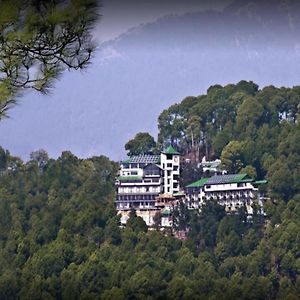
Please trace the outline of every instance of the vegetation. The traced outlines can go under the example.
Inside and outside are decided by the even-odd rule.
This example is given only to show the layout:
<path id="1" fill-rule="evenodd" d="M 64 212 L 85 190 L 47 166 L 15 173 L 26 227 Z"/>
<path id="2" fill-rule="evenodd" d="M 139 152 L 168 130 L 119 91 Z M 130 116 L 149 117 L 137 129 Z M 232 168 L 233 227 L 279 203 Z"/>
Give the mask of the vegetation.
<path id="1" fill-rule="evenodd" d="M 94 47 L 91 41 L 91 27 L 97 17 L 97 0 L 54 0 L 50 1 L 46 0 L 4 0 L 0 2 L 0 118 L 6 115 L 7 110 L 15 103 L 16 96 L 23 90 L 27 88 L 32 88 L 38 91 L 45 92 L 51 85 L 53 79 L 58 77 L 65 68 L 74 69 L 83 68 L 89 61 Z"/>
<path id="2" fill-rule="evenodd" d="M 0 148 L 0 299 L 7 299 L 298 299 L 300 294 L 300 206 L 299 181 L 299 126 L 297 122 L 300 91 L 298 87 L 292 89 L 268 87 L 260 91 L 254 83 L 242 82 L 236 85 L 211 87 L 205 96 L 191 97 L 163 112 L 159 120 L 160 133 L 159 138 L 161 145 L 164 140 L 172 142 L 188 155 L 191 151 L 198 151 L 199 157 L 206 152 L 212 157 L 221 155 L 225 166 L 231 166 L 234 171 L 247 170 L 256 173 L 258 178 L 268 177 L 272 199 L 265 204 L 266 219 L 255 212 L 250 222 L 243 208 L 235 215 L 227 215 L 222 207 L 212 202 L 208 203 L 201 213 L 187 210 L 182 203 L 174 215 L 174 229 L 187 231 L 187 239 L 183 241 L 157 229 L 149 231 L 142 220 L 132 210 L 127 228 L 120 228 L 113 204 L 115 194 L 114 181 L 118 168 L 117 164 L 102 156 L 85 159 L 79 159 L 69 152 L 64 152 L 57 160 L 49 159 L 47 153 L 41 150 L 32 153 L 31 160 L 26 163 Z"/>
<path id="3" fill-rule="evenodd" d="M 128 141 L 125 145 L 125 150 L 127 150 L 129 156 L 153 153 L 151 152 L 155 151 L 156 143 L 154 139 L 149 133 L 145 132 L 141 132 L 136 134 L 134 138 Z"/>
<path id="4" fill-rule="evenodd" d="M 159 133 L 158 140 L 161 146 L 171 143 L 182 153 L 187 157 L 193 158 L 195 163 L 199 162 L 205 154 L 207 159 L 221 158 L 223 164 L 230 173 L 241 172 L 246 170 L 259 179 L 267 177 L 271 193 L 275 200 L 282 199 L 287 201 L 300 192 L 299 180 L 300 176 L 300 125 L 298 121 L 300 109 L 300 87 L 288 88 L 277 88 L 269 86 L 259 90 L 258 86 L 252 82 L 242 81 L 235 85 L 231 84 L 224 87 L 216 85 L 209 88 L 206 95 L 185 98 L 181 103 L 173 105 L 161 113 L 158 120 Z"/>

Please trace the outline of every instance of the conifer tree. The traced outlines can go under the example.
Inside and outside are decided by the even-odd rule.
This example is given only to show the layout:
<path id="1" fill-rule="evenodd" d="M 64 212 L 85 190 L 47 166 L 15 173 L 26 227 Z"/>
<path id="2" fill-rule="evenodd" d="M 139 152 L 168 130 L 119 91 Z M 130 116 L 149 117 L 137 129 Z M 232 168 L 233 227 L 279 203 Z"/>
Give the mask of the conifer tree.
<path id="1" fill-rule="evenodd" d="M 53 79 L 57 78 L 65 69 L 80 69 L 86 66 L 90 59 L 94 48 L 91 37 L 91 29 L 97 18 L 98 0 L 3 0 L 0 3 L 0 118 L 6 115 L 8 109 L 16 102 L 16 98 L 25 89 L 31 88 L 44 93 L 52 86 Z"/>

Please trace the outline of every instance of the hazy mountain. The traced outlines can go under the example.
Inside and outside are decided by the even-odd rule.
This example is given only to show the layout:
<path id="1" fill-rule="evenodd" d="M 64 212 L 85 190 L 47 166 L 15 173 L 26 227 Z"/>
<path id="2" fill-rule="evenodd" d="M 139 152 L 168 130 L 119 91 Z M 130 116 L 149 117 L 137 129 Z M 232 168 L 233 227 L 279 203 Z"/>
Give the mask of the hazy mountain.
<path id="1" fill-rule="evenodd" d="M 39 148 L 46 148 L 51 156 L 57 156 L 63 149 L 68 149 L 80 156 L 103 153 L 119 160 L 124 154 L 123 145 L 138 131 L 149 131 L 156 135 L 156 121 L 159 114 L 163 109 L 189 95 L 197 95 L 203 93 L 212 84 L 234 83 L 243 79 L 256 81 L 260 86 L 273 84 L 279 86 L 291 86 L 299 84 L 300 72 L 300 35 L 299 4 L 292 2 L 288 6 L 278 1 L 263 2 L 257 1 L 237 1 L 222 12 L 212 11 L 186 14 L 182 16 L 173 15 L 162 18 L 153 23 L 140 25 L 115 40 L 107 42 L 100 47 L 90 68 L 84 73 L 66 73 L 53 91 L 51 97 L 44 97 L 34 94 L 27 95 L 11 113 L 12 118 L 0 123 L 1 144 L 17 154 L 27 157 L 30 151 Z"/>

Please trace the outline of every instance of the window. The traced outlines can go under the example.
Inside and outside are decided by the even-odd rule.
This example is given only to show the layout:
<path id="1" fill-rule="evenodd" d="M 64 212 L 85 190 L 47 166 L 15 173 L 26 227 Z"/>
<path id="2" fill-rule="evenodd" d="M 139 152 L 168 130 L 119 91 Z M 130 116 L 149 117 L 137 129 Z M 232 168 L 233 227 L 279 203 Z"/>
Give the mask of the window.
<path id="1" fill-rule="evenodd" d="M 133 171 L 132 170 L 131 175 L 138 175 L 138 172 L 137 171 Z"/>
<path id="2" fill-rule="evenodd" d="M 206 188 L 209 189 L 212 187 L 210 185 L 206 185 Z"/>
<path id="3" fill-rule="evenodd" d="M 167 168 L 172 168 L 172 164 L 170 163 L 168 163 L 167 166 Z"/>
<path id="4" fill-rule="evenodd" d="M 178 171 L 178 166 L 173 166 L 173 170 L 176 171 Z"/>
<path id="5" fill-rule="evenodd" d="M 167 160 L 172 160 L 172 155 L 171 154 L 167 154 Z"/>
<path id="6" fill-rule="evenodd" d="M 167 176 L 170 176 L 171 175 L 171 171 L 167 171 Z"/>

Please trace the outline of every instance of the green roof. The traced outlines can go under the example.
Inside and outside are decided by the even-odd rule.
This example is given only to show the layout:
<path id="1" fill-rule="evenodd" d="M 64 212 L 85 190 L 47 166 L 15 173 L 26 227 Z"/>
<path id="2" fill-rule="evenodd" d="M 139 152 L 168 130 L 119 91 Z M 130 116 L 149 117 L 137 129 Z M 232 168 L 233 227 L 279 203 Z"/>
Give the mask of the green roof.
<path id="1" fill-rule="evenodd" d="M 246 174 L 227 174 L 223 175 L 216 175 L 208 179 L 209 180 L 205 183 L 210 185 L 217 184 L 224 184 L 237 183 L 248 182 L 252 182 L 253 180 Z"/>
<path id="2" fill-rule="evenodd" d="M 209 185 L 218 184 L 235 183 L 250 182 L 254 181 L 246 174 L 228 174 L 224 175 L 216 175 L 209 178 L 203 178 L 197 181 L 186 186 L 186 188 L 197 188 L 202 187 L 207 184 Z"/>
<path id="3" fill-rule="evenodd" d="M 123 181 L 130 180 L 142 180 L 142 177 L 140 176 L 121 176 L 117 177 L 117 180 Z"/>
<path id="4" fill-rule="evenodd" d="M 143 163 L 145 164 L 156 163 L 156 164 L 160 162 L 160 156 L 158 155 L 151 155 L 145 154 L 147 155 L 140 155 L 132 156 L 121 162 L 126 164 L 131 163 Z"/>
<path id="5" fill-rule="evenodd" d="M 196 188 L 203 187 L 208 180 L 210 178 L 203 178 L 199 180 L 186 186 L 186 188 Z"/>
<path id="6" fill-rule="evenodd" d="M 170 145 L 165 151 L 163 151 L 164 154 L 179 155 L 181 154 L 178 152 Z"/>
<path id="7" fill-rule="evenodd" d="M 266 180 L 258 180 L 260 181 L 255 181 L 254 184 L 259 185 L 263 184 L 267 184 L 269 182 Z"/>

